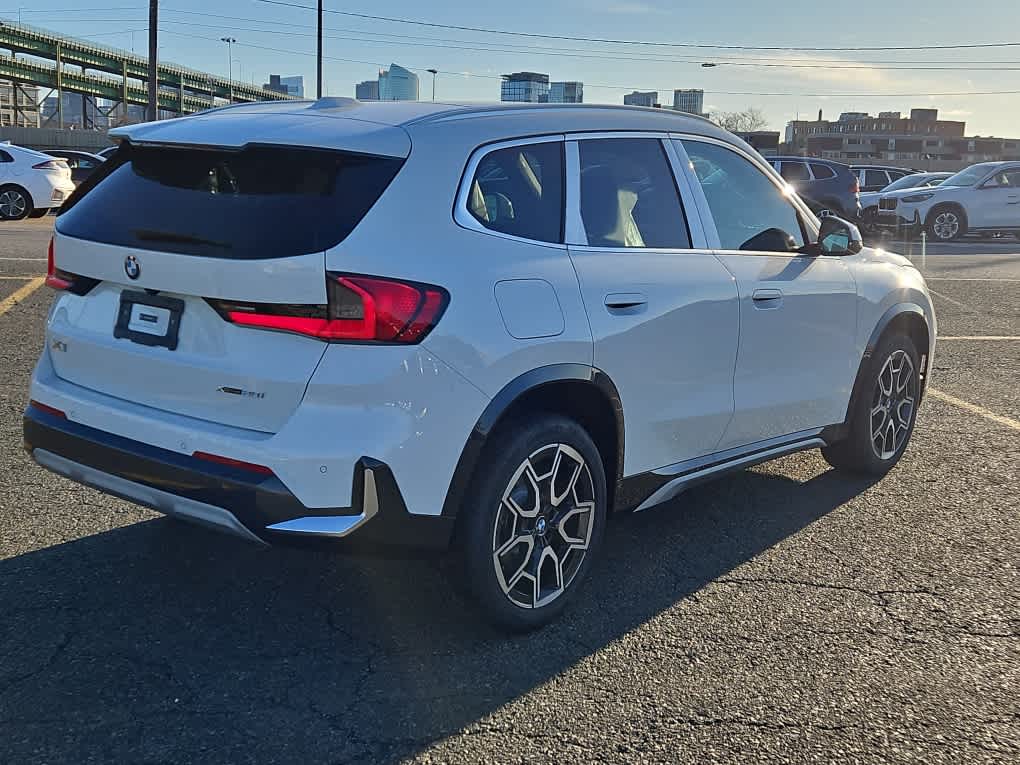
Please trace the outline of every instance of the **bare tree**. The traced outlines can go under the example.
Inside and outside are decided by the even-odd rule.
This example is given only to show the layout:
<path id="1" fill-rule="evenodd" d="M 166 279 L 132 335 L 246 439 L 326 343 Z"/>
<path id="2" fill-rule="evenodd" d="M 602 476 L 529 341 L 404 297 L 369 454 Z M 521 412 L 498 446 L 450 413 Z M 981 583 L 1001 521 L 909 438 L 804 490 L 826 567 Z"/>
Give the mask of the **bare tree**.
<path id="1" fill-rule="evenodd" d="M 725 129 L 734 132 L 750 132 L 765 129 L 768 125 L 768 120 L 760 109 L 752 107 L 742 111 L 730 112 L 720 112 L 712 115 L 712 120 Z"/>

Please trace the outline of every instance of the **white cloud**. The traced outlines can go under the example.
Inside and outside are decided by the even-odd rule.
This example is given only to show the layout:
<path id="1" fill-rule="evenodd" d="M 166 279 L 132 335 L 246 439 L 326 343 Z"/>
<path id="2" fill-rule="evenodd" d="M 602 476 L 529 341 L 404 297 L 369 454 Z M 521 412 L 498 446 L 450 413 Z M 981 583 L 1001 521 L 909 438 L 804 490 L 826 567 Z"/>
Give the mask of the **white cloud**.
<path id="1" fill-rule="evenodd" d="M 612 3 L 604 8 L 605 13 L 631 15 L 645 15 L 666 13 L 664 9 L 642 2 L 631 2 L 625 1 Z"/>

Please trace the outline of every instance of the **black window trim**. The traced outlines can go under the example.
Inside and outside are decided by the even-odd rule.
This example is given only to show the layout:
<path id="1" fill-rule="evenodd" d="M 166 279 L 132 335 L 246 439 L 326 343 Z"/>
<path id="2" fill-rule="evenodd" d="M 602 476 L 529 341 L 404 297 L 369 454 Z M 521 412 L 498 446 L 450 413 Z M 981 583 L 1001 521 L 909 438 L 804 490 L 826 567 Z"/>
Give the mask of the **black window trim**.
<path id="1" fill-rule="evenodd" d="M 825 255 L 810 255 L 798 252 L 789 253 L 762 251 L 728 250 L 722 248 L 715 222 L 703 191 L 692 167 L 688 165 L 686 171 L 697 198 L 697 206 L 702 218 L 702 223 L 709 248 L 716 252 L 757 257 L 764 256 L 799 258 L 838 257 Z M 746 159 L 762 173 L 784 196 L 789 185 L 776 169 L 762 156 L 755 156 L 736 145 L 710 136 L 681 133 L 671 133 L 670 138 L 674 143 L 689 142 L 698 142 L 716 145 L 728 150 Z M 797 213 L 805 242 L 811 243 L 817 240 L 820 223 L 817 218 L 796 192 L 787 198 Z"/>
<path id="2" fill-rule="evenodd" d="M 504 239 L 566 250 L 565 235 L 568 176 L 566 168 L 567 164 L 564 148 L 565 136 L 561 134 L 547 134 L 523 137 L 486 143 L 479 146 L 471 153 L 463 172 L 454 205 L 453 216 L 455 223 L 465 229 Z M 551 242 L 523 237 L 494 230 L 487 227 L 472 214 L 469 207 L 472 185 L 479 165 L 490 154 L 503 149 L 540 144 L 545 143 L 557 143 L 561 144 L 563 197 L 560 212 L 560 242 Z"/>

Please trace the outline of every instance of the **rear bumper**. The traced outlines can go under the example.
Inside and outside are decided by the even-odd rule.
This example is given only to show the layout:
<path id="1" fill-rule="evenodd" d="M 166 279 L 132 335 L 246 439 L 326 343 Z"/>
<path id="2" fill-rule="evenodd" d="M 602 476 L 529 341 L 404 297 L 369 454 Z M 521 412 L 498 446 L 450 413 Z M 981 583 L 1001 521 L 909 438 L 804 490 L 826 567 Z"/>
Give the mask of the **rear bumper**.
<path id="1" fill-rule="evenodd" d="M 351 493 L 352 507 L 310 509 L 301 504 L 275 475 L 262 475 L 155 447 L 76 423 L 30 406 L 23 417 L 25 448 L 40 466 L 83 484 L 161 512 L 234 534 L 251 542 L 267 544 L 314 539 L 334 541 L 345 547 L 382 546 L 436 550 L 447 548 L 453 529 L 452 517 L 412 515 L 408 511 L 389 466 L 365 456 L 356 462 Z"/>

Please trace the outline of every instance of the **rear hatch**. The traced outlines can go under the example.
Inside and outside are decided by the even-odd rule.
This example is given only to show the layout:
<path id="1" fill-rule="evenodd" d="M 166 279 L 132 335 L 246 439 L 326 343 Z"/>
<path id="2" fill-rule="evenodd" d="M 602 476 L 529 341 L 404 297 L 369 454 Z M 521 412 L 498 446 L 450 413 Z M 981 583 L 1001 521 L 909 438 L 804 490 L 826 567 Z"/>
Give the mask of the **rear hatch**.
<path id="1" fill-rule="evenodd" d="M 261 145 L 221 148 L 177 143 L 159 146 L 126 144 L 75 193 L 58 218 L 52 253 L 51 286 L 66 289 L 50 320 L 49 348 L 56 373 L 61 379 L 102 393 L 182 415 L 265 432 L 277 432 L 296 409 L 326 346 L 321 339 L 292 331 L 270 331 L 245 325 L 243 313 L 282 315 L 299 322 L 324 311 L 328 300 L 323 252 L 348 236 L 398 172 L 404 158 L 344 151 Z"/>

